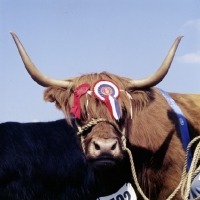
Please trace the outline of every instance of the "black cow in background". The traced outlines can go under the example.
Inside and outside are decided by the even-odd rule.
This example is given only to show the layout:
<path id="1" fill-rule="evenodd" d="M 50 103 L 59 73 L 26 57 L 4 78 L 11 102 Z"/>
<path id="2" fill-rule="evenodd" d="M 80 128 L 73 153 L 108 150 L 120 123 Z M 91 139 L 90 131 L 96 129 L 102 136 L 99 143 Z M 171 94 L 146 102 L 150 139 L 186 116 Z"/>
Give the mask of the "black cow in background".
<path id="1" fill-rule="evenodd" d="M 94 190 L 94 178 L 93 171 L 87 163 L 80 147 L 75 130 L 65 122 L 65 119 L 52 122 L 23 123 L 9 122 L 0 124 L 0 200 L 56 200 L 54 199 L 63 200 L 86 200 L 95 199 Z"/>
<path id="2" fill-rule="evenodd" d="M 0 200 L 96 200 L 97 197 L 106 196 L 116 192 L 121 186 L 128 182 L 134 184 L 132 178 L 130 167 L 130 162 L 126 154 L 121 164 L 120 162 L 116 168 L 112 168 L 109 170 L 99 170 L 94 168 L 93 164 L 87 161 L 81 149 L 80 140 L 77 135 L 75 126 L 69 126 L 64 118 L 53 122 L 40 122 L 26 123 L 8 122 L 0 124 Z"/>

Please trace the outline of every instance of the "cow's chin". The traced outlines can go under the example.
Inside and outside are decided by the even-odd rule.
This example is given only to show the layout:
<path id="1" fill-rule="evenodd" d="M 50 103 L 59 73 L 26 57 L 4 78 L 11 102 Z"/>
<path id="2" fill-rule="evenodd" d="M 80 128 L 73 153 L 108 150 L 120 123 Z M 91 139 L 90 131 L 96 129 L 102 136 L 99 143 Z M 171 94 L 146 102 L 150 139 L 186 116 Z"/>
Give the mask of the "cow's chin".
<path id="1" fill-rule="evenodd" d="M 104 170 L 103 171 L 109 170 L 114 168 L 118 165 L 119 161 L 119 160 L 115 158 L 105 157 L 98 157 L 100 158 L 90 159 L 90 161 L 92 164 L 95 170 L 100 171 Z"/>

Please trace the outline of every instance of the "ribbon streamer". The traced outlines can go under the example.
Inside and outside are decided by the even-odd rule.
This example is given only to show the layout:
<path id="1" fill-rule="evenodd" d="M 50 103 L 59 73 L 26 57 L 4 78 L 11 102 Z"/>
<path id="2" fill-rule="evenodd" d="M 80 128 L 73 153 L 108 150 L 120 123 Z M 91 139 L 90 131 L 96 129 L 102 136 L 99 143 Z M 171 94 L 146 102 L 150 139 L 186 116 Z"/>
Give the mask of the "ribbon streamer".
<path id="1" fill-rule="evenodd" d="M 105 101 L 105 103 L 112 117 L 116 119 L 117 120 L 121 119 L 120 118 L 120 110 L 118 102 L 116 99 L 117 98 L 115 98 L 110 95 L 108 96 L 109 95 L 104 95 Z"/>
<path id="2" fill-rule="evenodd" d="M 80 100 L 81 96 L 82 96 L 87 93 L 87 92 L 90 88 L 90 85 L 86 83 L 84 84 L 83 84 L 77 87 L 75 91 L 74 92 L 74 104 L 70 111 L 70 113 L 74 115 L 74 117 L 80 119 Z"/>

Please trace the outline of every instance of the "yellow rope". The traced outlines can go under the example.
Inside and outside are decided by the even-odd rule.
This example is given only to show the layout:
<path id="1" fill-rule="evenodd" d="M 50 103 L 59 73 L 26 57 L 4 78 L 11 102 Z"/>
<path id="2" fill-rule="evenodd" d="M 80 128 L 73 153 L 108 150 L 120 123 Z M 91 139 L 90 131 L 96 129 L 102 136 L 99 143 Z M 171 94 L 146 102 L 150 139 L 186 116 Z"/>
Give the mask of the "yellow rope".
<path id="1" fill-rule="evenodd" d="M 200 172 L 200 165 L 198 168 L 197 166 L 198 162 L 200 159 L 200 136 L 196 137 L 188 144 L 188 145 L 186 153 L 185 158 L 184 166 L 180 182 L 177 187 L 166 200 L 170 200 L 174 198 L 174 197 L 181 188 L 181 195 L 183 200 L 188 200 L 189 193 L 191 189 L 191 185 L 192 181 L 196 175 Z M 130 160 L 132 173 L 133 179 L 135 182 L 137 189 L 142 196 L 144 200 L 149 200 L 145 195 L 141 189 L 138 182 L 136 174 L 133 160 L 132 155 L 130 150 L 124 146 L 129 156 Z M 192 161 L 189 172 L 186 171 L 188 158 L 189 152 L 193 144 L 198 141 L 199 139 L 199 142 L 195 149 L 194 155 Z M 199 200 L 200 198 L 200 196 L 199 196 L 194 200 Z M 125 140 L 127 139 L 124 139 L 123 145 L 125 145 Z"/>
<path id="2" fill-rule="evenodd" d="M 86 130 L 91 127 L 95 125 L 100 122 L 103 122 L 108 121 L 106 119 L 102 118 L 96 119 L 92 118 L 92 120 L 82 127 L 78 126 L 78 125 L 77 123 L 78 130 L 79 130 L 77 134 L 80 135 Z"/>
<path id="3" fill-rule="evenodd" d="M 200 159 L 200 136 L 198 136 L 193 139 L 188 145 L 186 152 L 183 170 L 182 174 L 181 179 L 178 185 L 168 198 L 165 200 L 171 200 L 176 195 L 179 190 L 181 190 L 181 196 L 183 200 L 188 200 L 189 193 L 191 188 L 191 184 L 193 179 L 200 171 L 200 165 L 198 168 L 197 166 L 198 162 Z M 100 119 L 93 119 L 86 125 L 82 127 L 78 126 L 78 128 L 79 132 L 77 134 L 81 136 L 81 142 L 84 153 L 85 151 L 84 138 L 82 137 L 82 133 L 89 128 L 95 125 L 100 122 L 107 122 L 114 126 L 119 133 L 121 134 L 122 148 L 124 150 L 128 153 L 130 161 L 131 167 L 132 177 L 136 185 L 136 187 L 139 193 L 140 193 L 144 200 L 149 200 L 143 192 L 139 184 L 136 173 L 135 168 L 135 167 L 131 151 L 126 147 L 126 143 L 125 130 L 121 131 L 118 128 L 115 124 L 103 118 L 98 118 Z M 186 171 L 187 165 L 188 155 L 191 148 L 194 143 L 198 141 L 199 139 L 199 142 L 195 150 L 189 172 Z M 195 199 L 195 200 L 200 199 L 200 196 Z"/>
<path id="4" fill-rule="evenodd" d="M 103 118 L 98 118 L 100 119 L 92 119 L 89 123 L 82 127 L 78 126 L 78 128 L 79 132 L 77 134 L 81 136 L 81 141 L 83 152 L 85 152 L 84 137 L 83 139 L 82 133 L 89 128 L 95 125 L 100 122 L 105 122 L 109 123 L 115 127 L 115 128 L 121 135 L 122 149 L 126 151 L 128 153 L 130 161 L 131 166 L 131 170 L 133 179 L 135 182 L 137 189 L 141 195 L 145 200 L 149 200 L 145 195 L 142 190 L 138 182 L 137 177 L 133 160 L 131 151 L 126 147 L 126 141 L 125 132 L 125 128 L 123 131 L 119 130 L 117 126 L 113 123 Z"/>
<path id="5" fill-rule="evenodd" d="M 185 173 L 185 176 L 182 183 L 181 190 L 181 195 L 183 199 L 183 200 L 187 200 L 188 198 L 191 187 L 192 180 L 193 180 L 196 175 L 200 172 L 200 167 L 197 167 L 198 162 L 200 159 L 200 136 L 196 137 L 189 143 L 189 144 L 187 148 L 186 154 L 184 167 L 183 172 L 184 175 Z M 197 142 L 198 140 L 198 143 L 195 149 L 191 165 L 189 170 L 187 174 L 186 172 L 186 169 L 188 157 L 188 154 L 193 144 Z M 199 199 L 199 198 L 200 197 L 196 198 Z"/>
<path id="6" fill-rule="evenodd" d="M 136 185 L 137 189 L 143 198 L 143 199 L 148 200 L 149 200 L 143 192 L 138 182 L 138 181 L 135 169 L 134 163 L 132 157 L 131 151 L 127 148 L 126 149 L 126 150 L 129 156 L 131 165 L 132 177 Z"/>
<path id="7" fill-rule="evenodd" d="M 186 167 L 187 169 L 187 164 L 189 152 L 193 144 L 199 140 L 200 140 L 200 136 L 199 136 L 197 137 L 196 137 L 188 144 L 185 157 L 184 165 L 182 174 L 180 182 L 173 192 L 167 199 L 168 200 L 172 199 L 180 189 L 181 191 L 181 196 L 183 200 L 188 200 L 190 189 L 191 191 L 191 184 L 193 179 L 197 174 L 200 171 L 200 167 L 196 168 L 197 167 L 198 161 L 200 158 L 200 141 L 196 148 L 194 154 L 190 168 L 188 172 L 187 173 Z M 196 198 L 196 199 L 200 199 L 200 196 Z"/>

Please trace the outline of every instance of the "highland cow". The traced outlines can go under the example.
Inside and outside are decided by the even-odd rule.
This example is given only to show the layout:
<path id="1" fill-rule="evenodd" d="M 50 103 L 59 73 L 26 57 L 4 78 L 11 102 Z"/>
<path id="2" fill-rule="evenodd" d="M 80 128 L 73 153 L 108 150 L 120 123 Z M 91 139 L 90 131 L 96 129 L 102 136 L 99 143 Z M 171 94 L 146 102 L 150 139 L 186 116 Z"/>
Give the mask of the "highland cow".
<path id="1" fill-rule="evenodd" d="M 107 72 L 87 74 L 77 77 L 64 80 L 58 80 L 45 76 L 34 66 L 16 35 L 11 32 L 25 66 L 32 79 L 42 86 L 47 87 L 44 93 L 44 100 L 54 102 L 57 108 L 61 109 L 65 114 L 67 122 L 71 124 L 70 116 L 75 115 L 77 128 L 79 129 L 78 133 L 81 137 L 81 144 L 87 160 L 93 167 L 96 175 L 105 181 L 108 174 L 116 171 L 114 170 L 128 159 L 124 150 L 124 144 L 131 150 L 136 170 L 138 181 L 145 195 L 150 199 L 154 199 L 165 200 L 173 191 L 177 186 L 180 180 L 184 162 L 185 145 L 182 141 L 181 129 L 179 125 L 183 125 L 176 113 L 170 105 L 160 90 L 155 87 L 166 76 L 171 64 L 177 48 L 182 36 L 179 36 L 175 41 L 159 69 L 152 75 L 144 79 L 138 80 L 118 76 Z M 200 95 L 194 94 L 188 94 L 168 93 L 177 105 L 182 111 L 188 125 L 189 134 L 188 138 L 192 138 L 200 134 Z M 124 180 L 118 179 L 115 190 L 128 180 L 134 186 L 132 181 L 128 179 Z M 178 192 L 174 199 L 181 199 L 180 195 Z M 102 195 L 108 195 L 108 191 L 102 191 Z M 123 143 L 124 139 L 126 139 L 126 144 Z M 126 172 L 122 169 L 121 174 Z M 138 199 L 140 195 L 137 191 Z M 131 177 L 131 171 L 128 176 Z M 109 192 L 115 192 L 110 190 Z"/>

